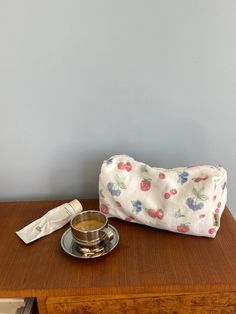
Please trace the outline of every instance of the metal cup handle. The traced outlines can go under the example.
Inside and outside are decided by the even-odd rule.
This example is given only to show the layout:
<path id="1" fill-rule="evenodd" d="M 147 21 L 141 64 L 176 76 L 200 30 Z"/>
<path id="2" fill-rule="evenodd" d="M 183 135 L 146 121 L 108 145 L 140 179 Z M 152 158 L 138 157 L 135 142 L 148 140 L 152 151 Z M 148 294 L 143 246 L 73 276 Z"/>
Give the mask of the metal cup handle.
<path id="1" fill-rule="evenodd" d="M 103 237 L 108 240 L 110 241 L 114 238 L 114 234 L 113 233 L 109 227 L 105 227 L 99 232 L 103 233 Z"/>

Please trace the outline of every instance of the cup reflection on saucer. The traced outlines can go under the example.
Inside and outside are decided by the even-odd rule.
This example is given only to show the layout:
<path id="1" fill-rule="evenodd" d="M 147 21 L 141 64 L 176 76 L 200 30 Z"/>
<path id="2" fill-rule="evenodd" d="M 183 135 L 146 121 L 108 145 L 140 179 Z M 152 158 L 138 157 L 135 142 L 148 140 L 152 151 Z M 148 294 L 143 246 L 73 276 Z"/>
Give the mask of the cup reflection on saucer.
<path id="1" fill-rule="evenodd" d="M 75 251 L 82 255 L 82 256 L 89 257 L 93 257 L 102 255 L 105 249 L 108 250 L 109 242 L 111 241 L 107 240 L 106 242 L 104 241 L 99 244 L 100 245 L 89 246 L 91 247 L 85 246 L 81 246 L 77 241 L 73 241 L 72 247 L 72 251 L 75 252 Z"/>

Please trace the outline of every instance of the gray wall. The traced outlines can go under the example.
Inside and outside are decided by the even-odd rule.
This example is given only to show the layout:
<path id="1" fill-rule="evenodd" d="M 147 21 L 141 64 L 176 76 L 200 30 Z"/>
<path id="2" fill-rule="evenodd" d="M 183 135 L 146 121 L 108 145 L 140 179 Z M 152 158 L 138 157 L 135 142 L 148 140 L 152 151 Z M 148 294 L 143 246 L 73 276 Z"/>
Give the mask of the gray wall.
<path id="1" fill-rule="evenodd" d="M 176 1 L 98 0 L 46 0 L 36 1 L 0 0 L 0 139 L 1 143 L 0 162 L 0 200 L 43 199 L 97 197 L 98 176 L 102 160 L 114 154 L 124 153 L 157 167 L 172 167 L 203 163 L 212 164 L 222 164 L 228 171 L 228 205 L 236 214 L 236 195 L 233 190 L 236 183 L 235 107 L 236 96 L 236 2 L 229 0 L 182 0 Z"/>

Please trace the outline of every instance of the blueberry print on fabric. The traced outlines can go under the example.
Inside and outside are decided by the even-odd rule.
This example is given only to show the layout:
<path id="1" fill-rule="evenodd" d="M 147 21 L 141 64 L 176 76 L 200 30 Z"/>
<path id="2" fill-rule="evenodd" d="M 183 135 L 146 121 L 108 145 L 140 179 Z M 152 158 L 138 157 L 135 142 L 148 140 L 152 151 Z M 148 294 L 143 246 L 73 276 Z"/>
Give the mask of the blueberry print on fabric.
<path id="1" fill-rule="evenodd" d="M 182 185 L 188 181 L 188 179 L 189 173 L 185 171 L 184 171 L 179 174 L 179 178 L 178 183 L 179 181 Z"/>
<path id="2" fill-rule="evenodd" d="M 104 162 L 108 165 L 112 164 L 113 158 L 110 158 Z"/>
<path id="3" fill-rule="evenodd" d="M 108 182 L 107 184 L 107 188 L 109 192 L 110 192 L 112 196 L 120 196 L 122 189 L 126 189 L 126 186 L 123 180 L 123 178 L 118 175 L 116 175 L 115 178 L 114 182 Z"/>
<path id="4" fill-rule="evenodd" d="M 220 226 L 220 221 L 227 199 L 227 174 L 225 169 L 220 166 L 203 165 L 168 169 L 152 167 L 142 162 L 136 161 L 132 157 L 125 155 L 115 155 L 104 161 L 102 165 L 99 177 L 99 207 L 102 212 L 109 217 L 116 217 L 131 223 L 137 223 L 182 234 L 209 237 L 214 238 Z"/>
<path id="5" fill-rule="evenodd" d="M 137 214 L 142 211 L 142 202 L 138 200 L 134 201 L 131 201 L 133 208 L 133 212 L 134 210 L 135 214 Z"/>
<path id="6" fill-rule="evenodd" d="M 191 209 L 195 211 L 200 210 L 204 207 L 204 202 L 208 200 L 208 198 L 204 193 L 203 195 L 202 190 L 198 190 L 194 187 L 192 191 L 193 195 L 193 197 L 189 197 L 186 201 L 187 206 Z"/>

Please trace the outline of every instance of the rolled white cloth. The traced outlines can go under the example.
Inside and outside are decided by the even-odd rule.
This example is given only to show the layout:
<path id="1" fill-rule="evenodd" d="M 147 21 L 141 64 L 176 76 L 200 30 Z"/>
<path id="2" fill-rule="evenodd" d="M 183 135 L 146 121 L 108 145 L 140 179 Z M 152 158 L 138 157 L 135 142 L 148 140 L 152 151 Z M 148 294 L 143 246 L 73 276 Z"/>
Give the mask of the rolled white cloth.
<path id="1" fill-rule="evenodd" d="M 15 233 L 27 244 L 49 234 L 62 227 L 71 220 L 73 216 L 83 210 L 81 203 L 76 199 L 68 203 L 63 204 L 55 208 L 48 211 L 45 215 L 26 226 L 22 229 Z"/>

